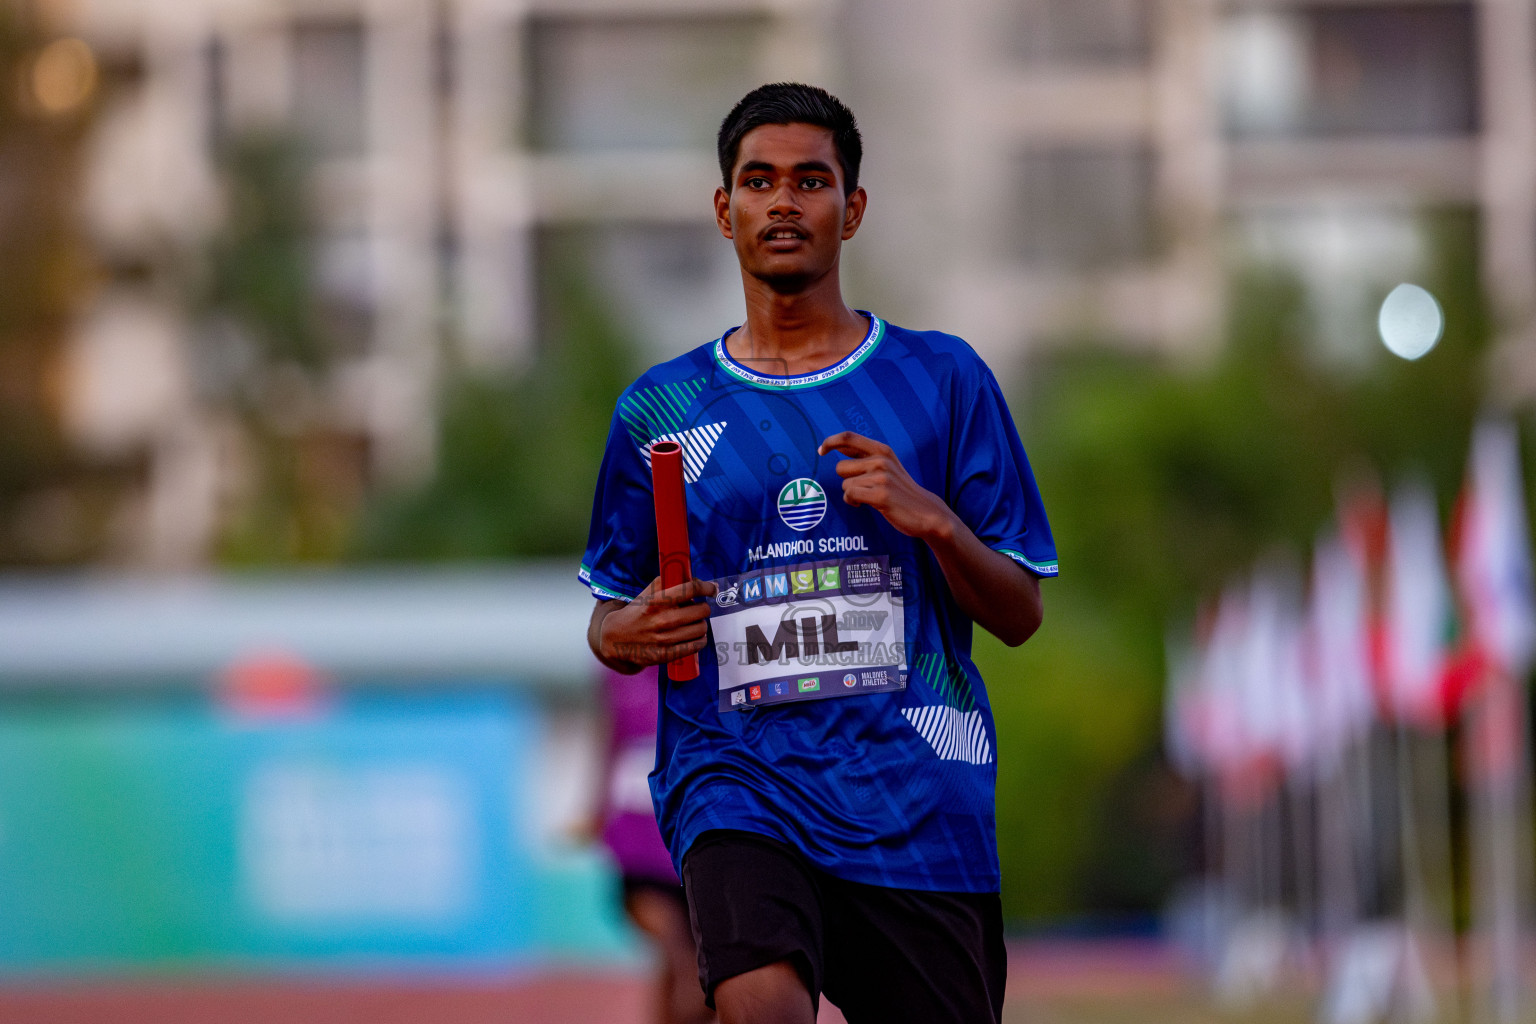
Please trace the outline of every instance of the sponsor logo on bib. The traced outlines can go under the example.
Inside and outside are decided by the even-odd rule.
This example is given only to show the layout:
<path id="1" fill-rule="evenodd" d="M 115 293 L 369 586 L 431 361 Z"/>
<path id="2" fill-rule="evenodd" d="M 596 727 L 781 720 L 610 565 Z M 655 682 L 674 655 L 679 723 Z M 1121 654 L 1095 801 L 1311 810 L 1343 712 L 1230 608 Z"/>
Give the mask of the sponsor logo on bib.
<path id="1" fill-rule="evenodd" d="M 710 624 L 719 672 L 717 709 L 721 711 L 903 690 L 907 685 L 903 605 L 897 574 L 883 555 L 803 563 L 714 579 L 718 594 L 726 599 L 714 602 Z"/>
<path id="2" fill-rule="evenodd" d="M 808 478 L 798 478 L 786 484 L 778 496 L 777 507 L 781 519 L 794 530 L 803 532 L 816 526 L 825 516 L 827 503 L 824 490 L 815 480 Z"/>

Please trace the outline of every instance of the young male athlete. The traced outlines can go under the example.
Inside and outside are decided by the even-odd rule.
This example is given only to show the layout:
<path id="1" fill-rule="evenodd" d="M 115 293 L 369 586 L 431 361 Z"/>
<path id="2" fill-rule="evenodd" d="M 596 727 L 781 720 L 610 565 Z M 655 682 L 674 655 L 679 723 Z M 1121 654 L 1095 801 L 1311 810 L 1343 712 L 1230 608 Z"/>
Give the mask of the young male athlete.
<path id="1" fill-rule="evenodd" d="M 704 990 L 723 1022 L 812 1021 L 823 991 L 851 1021 L 996 1022 L 1001 1012 L 1005 976 L 994 816 L 996 738 L 986 693 L 970 655 L 973 621 L 1013 646 L 1027 640 L 1042 620 L 1038 577 L 1056 574 L 1054 543 L 1032 474 L 996 380 L 972 349 L 955 336 L 902 329 L 844 304 L 839 283 L 840 246 L 857 232 L 868 200 L 857 182 L 862 143 L 851 111 L 821 89 L 781 83 L 753 90 L 724 119 L 717 142 L 724 185 L 714 194 L 717 224 L 738 255 L 746 299 L 746 324 L 643 375 L 619 399 L 600 473 L 581 579 L 598 598 L 588 640 L 601 661 L 624 672 L 701 651 L 699 677 L 682 683 L 663 676 L 653 797 L 663 835 L 685 881 Z M 648 447 L 665 438 L 684 447 L 693 581 L 661 590 Z"/>

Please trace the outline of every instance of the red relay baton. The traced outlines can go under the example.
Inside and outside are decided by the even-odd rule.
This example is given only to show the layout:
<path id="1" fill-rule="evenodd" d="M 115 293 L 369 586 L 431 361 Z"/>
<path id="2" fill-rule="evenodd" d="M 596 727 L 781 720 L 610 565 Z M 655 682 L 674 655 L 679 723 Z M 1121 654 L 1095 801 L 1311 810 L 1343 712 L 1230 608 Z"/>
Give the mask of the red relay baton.
<path id="1" fill-rule="evenodd" d="M 692 580 L 681 445 L 672 441 L 659 441 L 650 447 L 661 585 L 664 590 Z M 690 654 L 669 663 L 666 674 L 673 682 L 685 682 L 697 678 L 699 671 L 698 654 Z"/>

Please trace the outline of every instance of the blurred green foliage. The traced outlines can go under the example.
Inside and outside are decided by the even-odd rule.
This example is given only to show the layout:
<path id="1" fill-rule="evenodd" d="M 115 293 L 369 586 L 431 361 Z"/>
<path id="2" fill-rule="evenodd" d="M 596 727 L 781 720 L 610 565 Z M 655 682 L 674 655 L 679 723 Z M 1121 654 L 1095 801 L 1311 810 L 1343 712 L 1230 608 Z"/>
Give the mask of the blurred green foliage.
<path id="1" fill-rule="evenodd" d="M 264 565 L 335 560 L 344 548 L 359 499 L 361 456 L 345 451 L 347 442 L 321 408 L 330 373 L 344 352 L 343 337 L 319 287 L 315 254 L 319 232 L 310 197 L 312 159 L 301 138 L 278 131 L 250 131 L 219 140 L 217 162 L 227 213 L 188 280 L 197 324 L 195 360 L 200 393 L 207 406 L 238 422 L 251 472 L 247 487 L 229 509 L 217 541 L 219 561 L 227 565 Z"/>
<path id="2" fill-rule="evenodd" d="M 421 487 L 381 494 L 367 506 L 353 542 L 353 556 L 365 559 L 418 561 L 579 555 L 584 545 L 597 473 L 616 399 L 638 372 L 625 337 L 605 312 L 609 306 L 592 280 L 576 237 L 551 234 L 541 269 L 541 347 L 531 366 L 490 372 L 458 367 L 450 372 L 442 395 L 438 465 L 434 477 Z"/>
<path id="3" fill-rule="evenodd" d="M 228 318 L 238 324 L 238 341 L 225 334 L 215 341 L 248 346 L 248 350 L 224 356 L 264 364 L 289 363 L 310 371 L 322 370 L 333 356 L 318 309 L 313 241 L 316 232 L 310 197 L 311 164 L 300 141 L 282 132 L 252 131 L 222 139 L 216 157 L 228 211 L 219 229 L 210 240 L 206 273 L 199 298 L 206 315 Z M 232 389 L 231 397 L 253 414 L 259 413 L 259 392 Z"/>
<path id="4" fill-rule="evenodd" d="M 1379 473 L 1384 487 L 1410 473 L 1425 474 L 1447 506 L 1459 488 L 1473 421 L 1479 409 L 1490 325 L 1478 285 L 1475 222 L 1470 214 L 1449 210 L 1424 216 L 1434 257 L 1421 282 L 1441 300 L 1447 327 L 1438 347 L 1417 363 L 1403 362 L 1373 343 L 1374 356 L 1362 365 L 1344 367 L 1318 356 L 1302 287 L 1281 268 L 1253 268 L 1234 283 L 1225 339 L 1213 362 L 1187 367 L 1091 345 L 1069 345 L 1031 369 L 1028 388 L 1014 403 L 1057 540 L 1063 577 L 1044 583 L 1046 615 L 1040 634 L 1016 651 L 978 635 L 976 659 L 989 683 L 999 734 L 998 812 L 1006 913 L 1012 919 L 1155 909 L 1188 855 L 1190 802 L 1159 760 L 1165 629 L 1191 619 L 1197 606 L 1268 553 L 1287 550 L 1300 559 L 1330 519 L 1341 474 Z M 1373 320 L 1358 326 L 1374 338 Z"/>

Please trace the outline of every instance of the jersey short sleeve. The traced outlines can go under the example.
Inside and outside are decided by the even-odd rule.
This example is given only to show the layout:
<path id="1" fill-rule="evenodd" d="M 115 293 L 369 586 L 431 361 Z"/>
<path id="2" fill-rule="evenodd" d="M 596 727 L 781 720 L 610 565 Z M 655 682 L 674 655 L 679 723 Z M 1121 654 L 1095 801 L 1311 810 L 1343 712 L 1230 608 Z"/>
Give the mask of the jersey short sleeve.
<path id="1" fill-rule="evenodd" d="M 1055 576 L 1058 572 L 1057 552 L 1036 482 L 1002 392 L 990 370 L 980 365 L 978 374 L 967 381 L 964 374 L 957 384 L 965 392 L 954 396 L 950 484 L 945 500 L 959 516 L 986 545 L 1008 556 L 1038 576 Z"/>
<path id="2" fill-rule="evenodd" d="M 633 600 L 659 573 L 653 492 L 650 471 L 640 449 L 616 414 L 610 429 L 596 487 L 588 539 L 578 578 L 600 599 Z"/>

